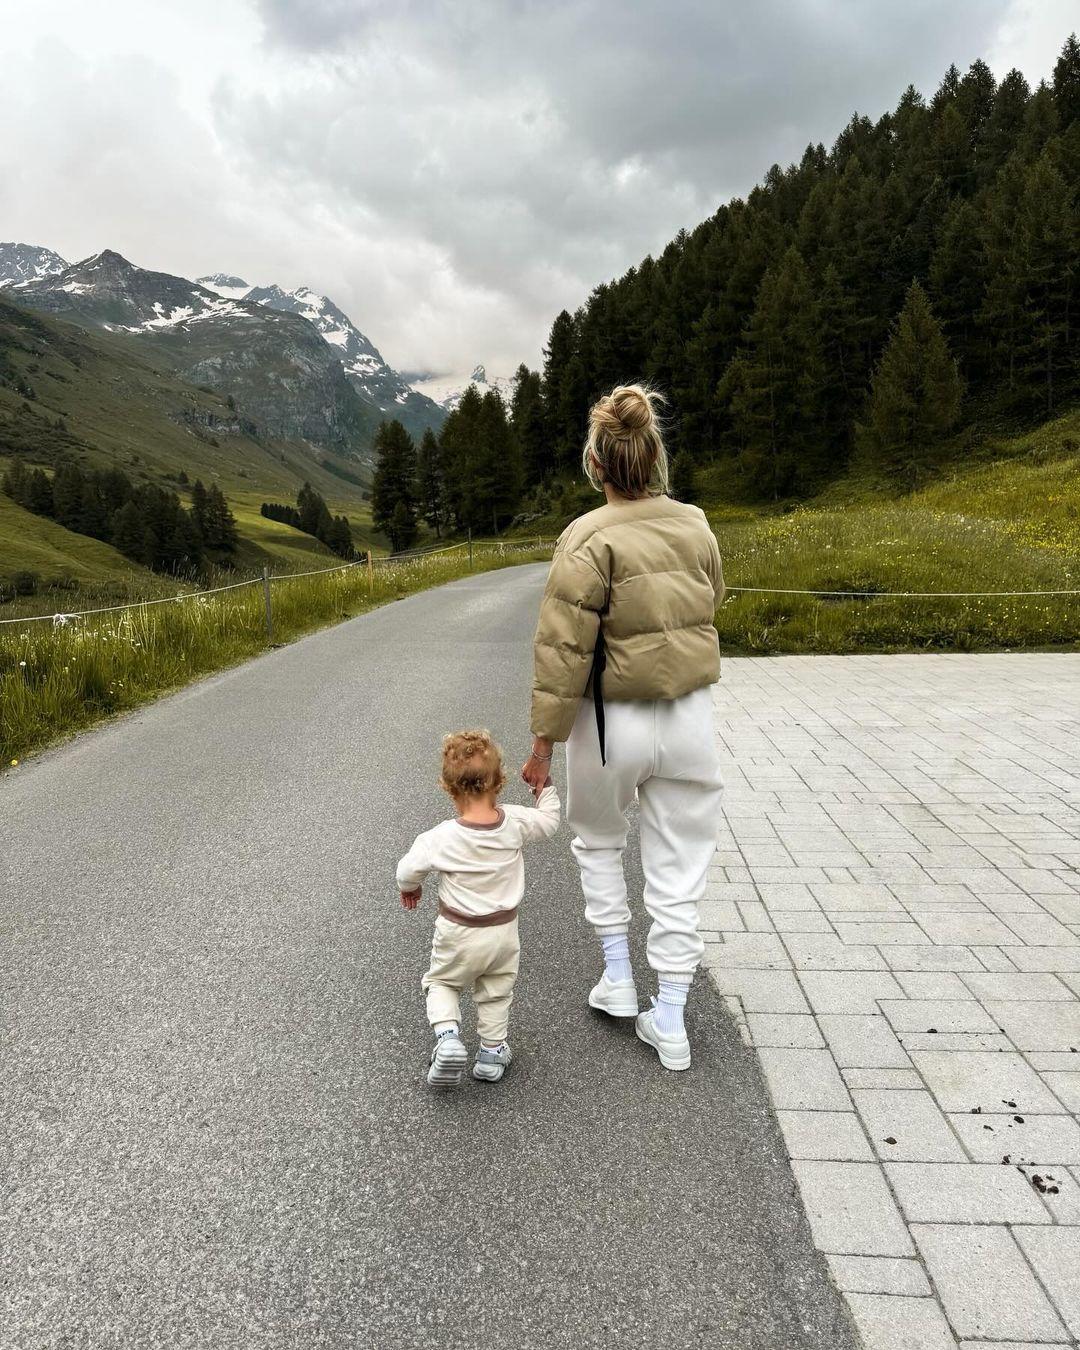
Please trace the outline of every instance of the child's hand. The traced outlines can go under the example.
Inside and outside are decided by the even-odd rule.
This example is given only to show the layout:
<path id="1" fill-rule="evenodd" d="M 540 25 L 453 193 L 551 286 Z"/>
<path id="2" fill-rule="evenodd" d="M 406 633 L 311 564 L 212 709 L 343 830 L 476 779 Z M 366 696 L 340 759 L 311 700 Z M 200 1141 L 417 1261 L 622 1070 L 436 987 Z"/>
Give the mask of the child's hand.
<path id="1" fill-rule="evenodd" d="M 422 887 L 417 887 L 417 890 L 411 892 L 401 891 L 400 896 L 403 907 L 409 910 L 414 910 L 417 906 L 422 894 Z"/>

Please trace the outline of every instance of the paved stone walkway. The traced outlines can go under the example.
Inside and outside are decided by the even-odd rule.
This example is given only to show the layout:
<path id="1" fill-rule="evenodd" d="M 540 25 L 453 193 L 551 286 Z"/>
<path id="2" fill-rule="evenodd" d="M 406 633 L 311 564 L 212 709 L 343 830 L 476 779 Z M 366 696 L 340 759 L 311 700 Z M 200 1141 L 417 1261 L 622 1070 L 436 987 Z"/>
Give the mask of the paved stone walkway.
<path id="1" fill-rule="evenodd" d="M 716 696 L 716 723 L 727 771 L 726 822 L 704 910 L 709 971 L 760 1058 L 816 1241 L 846 1296 L 869 1350 L 930 1350 L 1077 1345 L 1080 1323 L 1080 654 L 958 655 L 728 659 Z"/>

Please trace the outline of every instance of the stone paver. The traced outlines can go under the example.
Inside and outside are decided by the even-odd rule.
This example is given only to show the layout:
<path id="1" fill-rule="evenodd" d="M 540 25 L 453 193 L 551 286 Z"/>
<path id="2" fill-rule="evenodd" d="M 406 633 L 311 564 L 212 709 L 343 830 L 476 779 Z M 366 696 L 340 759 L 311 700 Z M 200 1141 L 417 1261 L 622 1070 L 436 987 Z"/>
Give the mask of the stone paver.
<path id="1" fill-rule="evenodd" d="M 1080 1325 L 1080 654 L 970 655 L 793 658 L 729 659 L 715 697 L 717 731 L 727 772 L 724 831 L 708 884 L 706 967 L 736 1013 L 741 1035 L 757 1048 L 813 1231 L 869 1350 L 1013 1350 L 1075 1343 Z"/>
<path id="2" fill-rule="evenodd" d="M 959 1335 L 973 1338 L 1004 1335 L 1035 1340 L 1064 1339 L 1066 1330 L 1037 1281 L 1008 1229 L 1002 1226 L 918 1225 L 912 1230 L 953 1327 Z"/>

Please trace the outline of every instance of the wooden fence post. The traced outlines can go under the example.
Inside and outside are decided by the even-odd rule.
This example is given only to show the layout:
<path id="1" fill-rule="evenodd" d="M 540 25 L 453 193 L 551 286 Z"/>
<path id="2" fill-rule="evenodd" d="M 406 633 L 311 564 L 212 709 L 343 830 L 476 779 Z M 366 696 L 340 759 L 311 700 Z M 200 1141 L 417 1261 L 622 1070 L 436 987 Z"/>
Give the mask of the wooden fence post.
<path id="1" fill-rule="evenodd" d="M 470 526 L 468 532 L 468 543 L 469 565 L 470 570 L 472 570 L 473 564 L 472 532 Z"/>
<path id="2" fill-rule="evenodd" d="M 264 564 L 262 572 L 265 612 L 265 617 L 268 641 L 272 643 L 274 634 L 273 627 L 271 592 L 269 567 Z"/>
<path id="3" fill-rule="evenodd" d="M 367 553 L 367 566 L 369 586 L 369 592 L 373 592 L 374 580 L 372 550 L 369 546 Z"/>

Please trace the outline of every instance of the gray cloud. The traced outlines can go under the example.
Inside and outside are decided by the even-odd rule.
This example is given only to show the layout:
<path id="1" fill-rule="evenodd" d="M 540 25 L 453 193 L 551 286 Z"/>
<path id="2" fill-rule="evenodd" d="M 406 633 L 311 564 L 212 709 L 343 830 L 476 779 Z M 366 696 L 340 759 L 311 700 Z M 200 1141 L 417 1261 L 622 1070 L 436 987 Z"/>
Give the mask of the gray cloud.
<path id="1" fill-rule="evenodd" d="M 911 81 L 930 94 L 947 65 L 990 55 L 1002 66 L 1022 30 L 1027 59 L 1039 53 L 1029 0 L 757 0 L 753 6 L 705 0 L 261 0 L 220 0 L 223 15 L 249 40 L 217 51 L 212 32 L 192 34 L 211 57 L 200 103 L 192 107 L 191 56 L 154 41 L 153 24 L 118 27 L 115 51 L 82 58 L 55 44 L 19 54 L 15 78 L 0 87 L 0 118 L 25 130 L 0 147 L 0 210 L 35 242 L 87 252 L 108 242 L 145 264 L 188 273 L 226 268 L 260 280 L 311 284 L 333 295 L 396 363 L 413 368 L 467 370 L 477 359 L 502 372 L 522 358 L 536 363 L 552 315 L 714 210 L 728 196 L 745 193 L 773 162 L 789 163 L 811 140 L 830 143 L 854 110 L 879 115 Z M 1046 33 L 1040 74 L 1048 70 L 1065 31 Z M 1039 0 L 1043 13 L 1066 0 Z"/>

